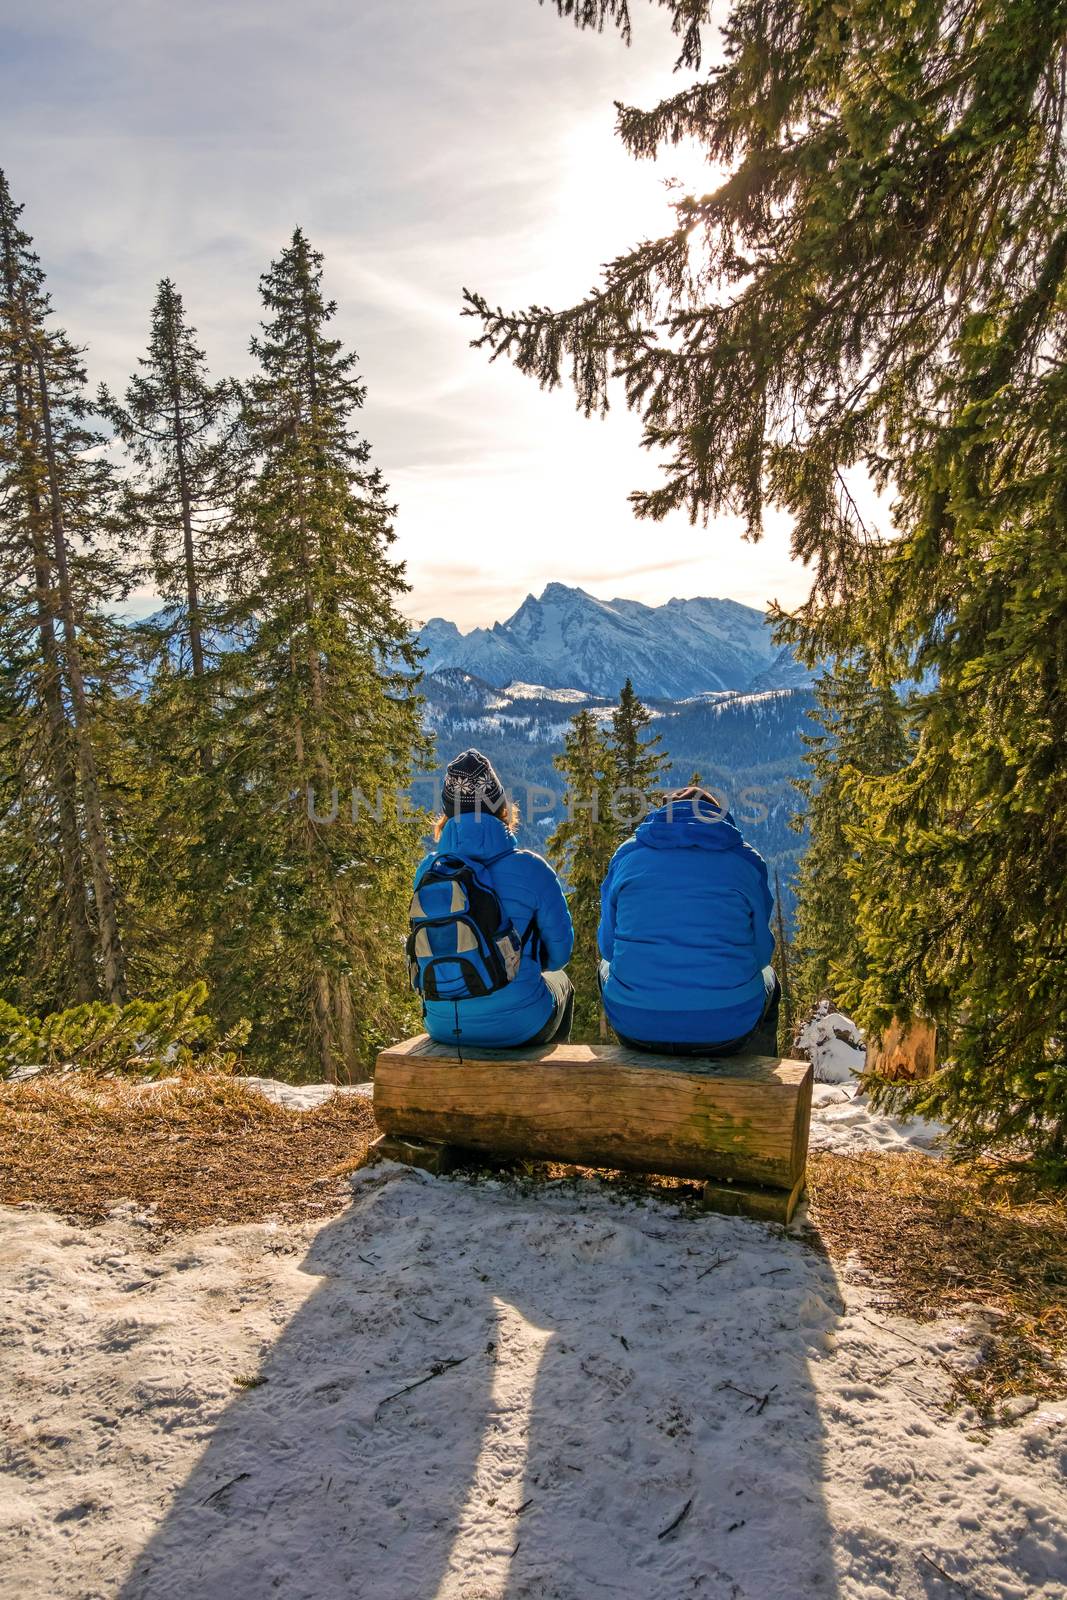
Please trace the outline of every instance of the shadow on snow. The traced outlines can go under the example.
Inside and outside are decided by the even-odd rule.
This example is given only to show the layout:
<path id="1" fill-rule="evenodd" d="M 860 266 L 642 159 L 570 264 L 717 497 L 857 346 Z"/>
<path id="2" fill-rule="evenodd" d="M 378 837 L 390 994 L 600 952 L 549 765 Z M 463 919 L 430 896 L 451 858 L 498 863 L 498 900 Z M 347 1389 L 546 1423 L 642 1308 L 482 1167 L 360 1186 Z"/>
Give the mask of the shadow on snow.
<path id="1" fill-rule="evenodd" d="M 824 1440 L 808 1359 L 831 1335 L 841 1302 L 830 1263 L 772 1229 L 712 1216 L 681 1222 L 666 1207 L 621 1205 L 590 1186 L 528 1189 L 441 1179 L 390 1167 L 359 1175 L 351 1207 L 317 1233 L 302 1269 L 322 1280 L 263 1360 L 261 1385 L 236 1397 L 135 1565 L 119 1600 L 251 1600 L 358 1595 L 361 1600 L 582 1600 L 599 1593 L 637 1600 L 796 1600 L 837 1595 L 822 1491 Z"/>

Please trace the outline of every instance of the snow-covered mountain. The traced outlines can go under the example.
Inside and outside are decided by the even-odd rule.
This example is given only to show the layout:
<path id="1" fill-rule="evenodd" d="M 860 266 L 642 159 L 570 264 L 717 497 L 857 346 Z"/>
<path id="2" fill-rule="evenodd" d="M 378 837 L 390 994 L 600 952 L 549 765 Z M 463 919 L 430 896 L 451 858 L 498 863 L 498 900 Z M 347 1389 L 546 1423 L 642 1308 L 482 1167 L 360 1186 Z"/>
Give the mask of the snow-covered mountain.
<path id="1" fill-rule="evenodd" d="M 800 804 L 792 780 L 801 772 L 813 695 L 808 687 L 742 691 L 707 691 L 679 699 L 646 697 L 652 720 L 651 732 L 670 764 L 663 786 L 688 782 L 695 771 L 733 810 L 746 835 L 788 885 L 793 878 L 803 842 L 789 823 Z M 418 780 L 417 802 L 436 809 L 445 763 L 471 744 L 490 757 L 520 811 L 519 839 L 523 846 L 543 850 L 545 837 L 564 815 L 564 782 L 554 764 L 575 713 L 587 709 L 602 726 L 609 723 L 617 698 L 518 680 L 499 688 L 455 666 L 424 675 L 421 685 L 424 723 L 436 738 L 435 769 Z"/>
<path id="2" fill-rule="evenodd" d="M 807 668 L 795 655 L 792 646 L 786 644 L 775 656 L 769 667 L 753 679 L 749 687 L 753 692 L 792 688 L 809 688 L 819 676 L 819 669 Z"/>
<path id="3" fill-rule="evenodd" d="M 518 681 L 554 689 L 575 688 L 599 695 L 616 695 L 628 676 L 640 696 L 675 700 L 713 690 L 738 690 L 778 686 L 767 678 L 784 654 L 775 648 L 763 612 L 732 600 L 711 598 L 673 599 L 657 607 L 626 599 L 600 600 L 581 589 L 554 582 L 548 584 L 539 598 L 530 595 L 508 620 L 462 634 L 453 622 L 434 617 L 422 627 L 419 640 L 428 653 L 423 666 L 428 673 L 455 666 L 499 688 Z"/>

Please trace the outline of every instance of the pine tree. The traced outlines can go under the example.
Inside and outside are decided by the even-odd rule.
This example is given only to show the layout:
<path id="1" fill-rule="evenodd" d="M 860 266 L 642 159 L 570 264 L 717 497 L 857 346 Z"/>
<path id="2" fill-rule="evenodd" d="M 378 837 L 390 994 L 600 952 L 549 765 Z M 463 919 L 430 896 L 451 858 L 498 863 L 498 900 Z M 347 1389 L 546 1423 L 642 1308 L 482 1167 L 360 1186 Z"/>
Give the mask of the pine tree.
<path id="1" fill-rule="evenodd" d="M 96 988 L 85 871 L 78 818 L 76 756 L 62 691 L 55 592 L 46 534 L 38 420 L 31 407 L 33 377 L 24 329 L 27 317 L 41 319 L 47 311 L 42 272 L 4 176 L 0 172 L 0 248 L 3 258 L 2 302 L 3 430 L 0 440 L 4 582 L 3 586 L 5 775 L 4 836 L 11 867 L 3 876 L 13 898 L 5 924 L 10 944 L 5 966 L 9 984 L 28 971 L 39 984 L 46 970 L 68 961 L 74 999 L 89 999 Z M 41 799 L 48 822 L 33 824 L 42 811 L 29 797 Z M 57 896 L 52 890 L 52 877 L 62 885 Z M 26 887 L 25 900 L 15 887 Z"/>
<path id="2" fill-rule="evenodd" d="M 113 489 L 106 461 L 86 461 L 86 455 L 100 441 L 83 424 L 88 409 L 84 398 L 85 374 L 78 354 L 61 334 L 48 339 L 42 331 L 32 340 L 47 486 L 47 501 L 66 683 L 70 697 L 72 734 L 77 755 L 79 787 L 93 890 L 97 934 L 104 989 L 111 1004 L 124 1005 L 128 999 L 125 953 L 119 927 L 116 891 L 112 872 L 111 845 L 105 821 L 103 794 L 93 738 L 87 646 L 91 643 L 77 583 L 72 539 L 80 529 L 86 543 L 99 534 L 95 522 L 104 516 Z M 111 589 L 105 576 L 105 594 Z"/>
<path id="3" fill-rule="evenodd" d="M 212 965 L 216 1002 L 226 1024 L 244 1012 L 254 1022 L 250 1048 L 265 1060 L 309 1069 L 329 1079 L 362 1077 L 369 1052 L 411 1021 L 402 951 L 411 873 L 417 860 L 419 821 L 399 813 L 396 803 L 424 749 L 414 671 L 418 662 L 396 602 L 405 589 L 401 567 L 389 560 L 391 506 L 367 445 L 351 424 L 366 395 L 350 354 L 327 331 L 336 308 L 322 293 L 322 259 L 299 230 L 260 283 L 267 318 L 252 347 L 259 369 L 248 387 L 246 425 L 257 470 L 237 503 L 237 526 L 247 551 L 243 580 L 225 619 L 225 635 L 236 643 L 221 657 L 217 770 L 205 777 L 208 812 L 201 863 L 216 929 Z"/>
<path id="4" fill-rule="evenodd" d="M 576 993 L 574 1023 L 578 1038 L 594 1039 L 604 1034 L 604 1019 L 599 1000 L 597 931 L 600 911 L 600 889 L 619 836 L 612 803 L 618 777 L 614 753 L 592 712 L 584 710 L 572 717 L 562 753 L 553 762 L 565 781 L 565 816 L 547 841 L 548 855 L 566 884 L 575 940 L 570 970 Z"/>
<path id="5" fill-rule="evenodd" d="M 797 1007 L 800 1012 L 822 997 L 839 1004 L 851 976 L 866 969 L 866 958 L 854 900 L 855 885 L 863 874 L 864 815 L 850 787 L 856 775 L 875 777 L 899 772 L 908 763 L 909 747 L 904 707 L 891 689 L 875 687 L 864 664 L 855 660 L 821 676 L 816 687 L 817 710 L 811 715 L 823 732 L 805 737 L 807 776 L 794 782 L 806 802 L 805 812 L 794 819 L 794 827 L 808 831 L 809 842 L 798 872 L 795 936 L 794 977 Z"/>
<path id="6" fill-rule="evenodd" d="M 781 1055 L 791 1055 L 793 1040 L 793 1025 L 796 1011 L 792 972 L 792 953 L 793 945 L 786 928 L 780 872 L 776 869 L 774 873 L 774 887 L 775 947 L 772 963 L 780 985 L 781 993 L 778 1032 L 778 1047 Z"/>
<path id="7" fill-rule="evenodd" d="M 654 805 L 670 766 L 669 757 L 660 750 L 661 735 L 646 736 L 653 720 L 649 711 L 634 693 L 632 682 L 628 677 L 621 693 L 619 704 L 612 714 L 610 743 L 616 778 L 616 791 L 613 801 L 613 814 L 617 827 L 616 842 L 623 842 Z"/>
<path id="8" fill-rule="evenodd" d="M 1066 0 L 996 0 L 964 6 L 933 0 L 893 8 L 868 0 L 831 8 L 805 0 L 731 0 L 715 64 L 653 109 L 620 108 L 618 130 L 634 157 L 650 157 L 685 137 L 698 141 L 709 161 L 709 193 L 676 200 L 674 228 L 608 263 L 601 284 L 572 308 L 507 314 L 468 294 L 486 344 L 550 387 L 570 375 L 585 412 L 605 409 L 614 373 L 666 467 L 662 484 L 633 496 L 638 513 L 656 519 L 682 507 L 695 519 L 734 511 L 757 538 L 767 502 L 791 513 L 794 553 L 815 568 L 810 600 L 780 627 L 808 661 L 865 652 L 878 685 L 917 680 L 915 746 L 906 769 L 849 785 L 863 836 L 856 889 L 867 971 L 852 997 L 867 1028 L 910 1009 L 939 1023 L 946 1065 L 928 1085 L 896 1091 L 898 1103 L 949 1117 L 962 1143 L 1029 1141 L 1032 1149 L 1067 1162 L 1067 878 L 1067 701 L 1062 688 L 1067 651 L 1067 387 L 1062 380 L 1067 341 L 1067 168 L 1064 163 Z M 659 0 L 682 40 L 680 67 L 699 73 L 706 0 Z M 875 538 L 849 486 L 856 471 L 893 495 L 894 537 Z M 627 0 L 557 0 L 557 10 L 585 27 L 613 18 L 629 37 Z"/>
<path id="9" fill-rule="evenodd" d="M 121 1004 L 128 998 L 105 800 L 94 744 L 94 678 L 107 654 L 98 606 L 122 594 L 122 577 L 108 555 L 106 539 L 114 496 L 113 473 L 90 426 L 81 356 L 63 332 L 50 326 L 51 309 L 40 265 L 0 173 L 0 352 L 3 407 L 0 422 L 0 495 L 4 601 L 0 616 L 10 751 L 16 759 L 7 793 L 8 848 L 30 850 L 29 877 L 39 883 L 43 861 L 33 859 L 33 841 L 55 856 L 59 891 L 41 896 L 42 919 L 26 904 L 29 947 L 51 948 L 52 971 L 66 946 L 68 996 L 86 999 L 101 985 L 109 1000 Z"/>
<path id="10" fill-rule="evenodd" d="M 172 609 L 159 628 L 162 649 L 168 653 L 175 634 L 185 642 L 175 672 L 167 672 L 169 684 L 181 681 L 186 661 L 197 695 L 180 698 L 177 716 L 171 718 L 174 733 L 187 725 L 191 708 L 194 725 L 202 722 L 207 710 L 203 699 L 207 669 L 204 633 L 211 620 L 212 606 L 225 591 L 228 556 L 229 509 L 240 471 L 236 439 L 241 391 L 231 379 L 211 383 L 194 328 L 187 323 L 182 297 L 169 278 L 160 283 L 152 313 L 148 352 L 126 390 L 124 405 L 101 386 L 98 406 L 130 453 L 137 474 L 130 486 L 127 513 L 145 531 L 151 549 L 155 587 Z M 199 750 L 200 765 L 210 766 L 211 752 L 206 745 Z"/>

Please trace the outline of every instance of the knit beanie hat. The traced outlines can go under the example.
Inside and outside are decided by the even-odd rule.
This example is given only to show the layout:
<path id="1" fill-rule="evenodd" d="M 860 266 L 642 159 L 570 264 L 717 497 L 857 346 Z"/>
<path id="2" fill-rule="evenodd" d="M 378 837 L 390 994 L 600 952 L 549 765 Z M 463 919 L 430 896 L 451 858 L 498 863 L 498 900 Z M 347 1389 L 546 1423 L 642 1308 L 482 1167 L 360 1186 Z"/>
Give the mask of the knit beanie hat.
<path id="1" fill-rule="evenodd" d="M 449 816 L 483 810 L 495 815 L 501 812 L 506 804 L 505 791 L 489 759 L 476 749 L 470 748 L 454 759 L 447 767 L 442 792 L 442 809 Z"/>

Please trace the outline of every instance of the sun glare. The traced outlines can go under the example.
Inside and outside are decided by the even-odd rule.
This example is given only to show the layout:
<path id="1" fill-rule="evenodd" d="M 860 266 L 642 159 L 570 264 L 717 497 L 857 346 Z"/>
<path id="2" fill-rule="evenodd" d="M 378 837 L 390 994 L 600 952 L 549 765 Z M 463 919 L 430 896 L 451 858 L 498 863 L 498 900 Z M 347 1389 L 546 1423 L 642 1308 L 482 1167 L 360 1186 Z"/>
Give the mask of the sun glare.
<path id="1" fill-rule="evenodd" d="M 601 117 L 579 124 L 567 135 L 565 167 L 557 195 L 555 215 L 547 228 L 554 272 L 567 282 L 567 294 L 583 292 L 594 282 L 604 261 L 623 253 L 645 239 L 663 236 L 675 227 L 673 202 L 683 197 L 705 195 L 718 185 L 724 173 L 719 163 L 711 163 L 696 143 L 688 140 L 665 150 L 656 160 L 633 160 L 610 125 Z"/>

